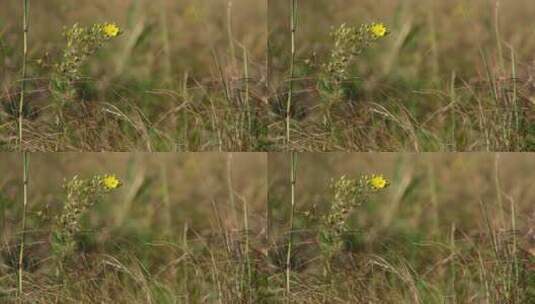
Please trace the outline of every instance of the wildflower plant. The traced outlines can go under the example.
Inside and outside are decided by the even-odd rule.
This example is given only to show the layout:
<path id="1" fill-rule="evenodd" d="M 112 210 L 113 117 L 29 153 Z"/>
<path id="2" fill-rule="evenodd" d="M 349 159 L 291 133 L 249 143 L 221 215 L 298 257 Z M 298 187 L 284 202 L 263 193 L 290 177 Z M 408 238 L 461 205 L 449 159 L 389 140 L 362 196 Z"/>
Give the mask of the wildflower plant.
<path id="1" fill-rule="evenodd" d="M 338 28 L 334 30 L 331 34 L 334 39 L 334 47 L 330 55 L 329 62 L 324 67 L 324 71 L 331 76 L 332 80 L 339 82 L 348 78 L 348 69 L 353 64 L 355 59 L 367 48 L 371 46 L 371 44 L 385 37 L 389 32 L 388 28 L 382 23 L 371 23 L 351 27 L 343 24 Z"/>
<path id="2" fill-rule="evenodd" d="M 370 196 L 382 191 L 388 187 L 391 183 L 382 175 L 364 175 L 359 178 L 355 179 L 343 176 L 331 182 L 332 198 L 328 212 L 324 215 L 316 218 L 320 223 L 319 239 L 318 239 L 321 251 L 327 261 L 343 248 L 344 242 L 344 236 L 351 233 L 351 229 L 347 222 L 351 214 L 361 205 L 369 201 Z"/>
<path id="3" fill-rule="evenodd" d="M 60 94 L 61 101 L 73 96 L 77 93 L 74 87 L 74 83 L 82 79 L 82 70 L 83 66 L 88 60 L 92 56 L 100 49 L 102 48 L 104 44 L 120 35 L 121 31 L 119 27 L 114 23 L 100 23 L 85 27 L 75 24 L 70 28 L 64 29 L 64 34 L 67 43 L 60 61 L 53 66 L 53 73 L 52 78 L 53 92 Z"/>
<path id="4" fill-rule="evenodd" d="M 81 220 L 83 216 L 87 214 L 91 207 L 101 200 L 103 196 L 115 190 L 121 186 L 120 180 L 114 175 L 97 175 L 87 179 L 83 179 L 77 176 L 74 177 L 70 180 L 65 182 L 64 189 L 66 196 L 62 212 L 56 219 L 52 233 L 51 243 L 53 253 L 61 267 L 61 265 L 64 260 L 73 254 L 77 248 L 77 243 L 76 238 L 82 228 Z"/>
<path id="5" fill-rule="evenodd" d="M 325 91 L 329 93 L 329 100 L 338 100 L 344 95 L 342 84 L 350 79 L 350 69 L 354 64 L 359 55 L 373 44 L 378 41 L 386 37 L 391 32 L 384 23 L 371 23 L 369 24 L 363 24 L 359 26 L 349 26 L 344 23 L 330 33 L 334 40 L 334 45 L 327 63 L 323 64 L 321 68 L 320 79 L 320 87 Z"/>

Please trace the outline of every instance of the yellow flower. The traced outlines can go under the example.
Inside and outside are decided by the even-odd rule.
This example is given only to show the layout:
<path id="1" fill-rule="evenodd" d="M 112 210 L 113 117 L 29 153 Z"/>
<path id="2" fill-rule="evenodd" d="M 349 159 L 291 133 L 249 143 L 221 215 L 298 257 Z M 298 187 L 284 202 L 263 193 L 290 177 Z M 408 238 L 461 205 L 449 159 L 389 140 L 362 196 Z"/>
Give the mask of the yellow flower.
<path id="1" fill-rule="evenodd" d="M 102 183 L 106 189 L 111 190 L 118 188 L 121 184 L 120 180 L 114 175 L 104 175 L 102 179 Z"/>
<path id="2" fill-rule="evenodd" d="M 114 23 L 105 23 L 102 28 L 102 31 L 104 35 L 111 38 L 114 37 L 118 36 L 120 32 L 120 28 Z"/>
<path id="3" fill-rule="evenodd" d="M 381 38 L 387 35 L 389 31 L 388 30 L 388 29 L 384 23 L 372 23 L 369 28 L 370 33 L 376 38 Z"/>
<path id="4" fill-rule="evenodd" d="M 380 190 L 385 188 L 388 187 L 389 183 L 389 181 L 382 175 L 372 175 L 371 178 L 369 178 L 368 182 L 372 189 L 375 190 Z"/>

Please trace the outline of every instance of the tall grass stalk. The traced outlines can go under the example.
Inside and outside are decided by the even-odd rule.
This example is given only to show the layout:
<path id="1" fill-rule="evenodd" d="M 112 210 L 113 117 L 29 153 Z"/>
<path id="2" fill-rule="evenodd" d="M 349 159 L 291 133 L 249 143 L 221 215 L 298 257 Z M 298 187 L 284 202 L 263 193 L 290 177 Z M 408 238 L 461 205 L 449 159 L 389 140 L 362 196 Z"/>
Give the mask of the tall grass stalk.
<path id="1" fill-rule="evenodd" d="M 24 105 L 25 91 L 27 72 L 27 66 L 28 40 L 29 18 L 29 0 L 23 0 L 23 52 L 21 88 L 19 103 L 18 115 L 19 143 L 19 148 L 21 152 L 23 149 L 23 142 L 22 144 L 23 136 L 23 113 Z"/>
<path id="2" fill-rule="evenodd" d="M 496 189 L 496 195 L 499 211 L 500 228 L 505 228 L 506 223 L 505 222 L 505 216 L 504 212 L 505 212 L 503 201 L 501 185 L 499 176 L 499 172 L 500 154 L 495 154 L 494 159 L 494 181 Z"/>
<path id="3" fill-rule="evenodd" d="M 233 69 L 237 67 L 236 57 L 236 53 L 232 29 L 232 8 L 233 4 L 232 1 L 228 1 L 227 6 L 227 34 L 229 42 L 230 55 L 231 57 L 230 59 L 233 65 Z"/>
<path id="4" fill-rule="evenodd" d="M 290 65 L 289 82 L 287 103 L 286 110 L 286 139 L 287 149 L 290 150 L 290 133 L 291 125 L 290 127 L 291 113 L 290 114 L 291 109 L 293 96 L 293 82 L 295 71 L 295 64 L 296 48 L 295 44 L 296 28 L 297 24 L 296 20 L 297 10 L 297 0 L 291 0 L 291 10 L 290 14 L 291 18 L 291 54 Z"/>
<path id="5" fill-rule="evenodd" d="M 515 126 L 514 133 L 518 135 L 521 131 L 520 114 L 518 102 L 518 90 L 516 60 L 515 50 L 514 50 L 513 46 L 509 46 L 510 50 L 511 58 L 511 78 L 513 83 L 512 100 L 513 108 L 514 124 Z M 519 138 L 516 136 L 514 144 L 518 145 Z"/>
<path id="6" fill-rule="evenodd" d="M 244 95 L 246 109 L 247 117 L 246 116 L 247 122 L 247 129 L 250 135 L 252 131 L 251 109 L 249 97 L 250 96 L 249 77 L 248 56 L 245 46 L 242 46 L 243 56 L 243 67 L 244 71 L 245 89 L 245 97 Z"/>
<path id="7" fill-rule="evenodd" d="M 228 153 L 226 161 L 227 183 L 227 188 L 228 190 L 230 207 L 232 216 L 233 224 L 237 225 L 238 223 L 238 215 L 237 215 L 235 199 L 233 187 L 232 176 L 233 157 L 232 153 Z"/>
<path id="8" fill-rule="evenodd" d="M 19 148 L 22 152 L 23 162 L 23 208 L 22 215 L 21 238 L 18 263 L 18 289 L 19 297 L 22 297 L 23 291 L 23 262 L 26 225 L 26 214 L 28 198 L 28 173 L 29 157 L 27 152 L 23 148 L 22 138 L 23 114 L 24 100 L 25 94 L 26 66 L 28 47 L 29 11 L 29 0 L 23 0 L 23 54 L 22 71 L 21 88 L 19 104 L 18 122 L 19 134 Z"/>
<path id="9" fill-rule="evenodd" d="M 28 190 L 29 168 L 29 157 L 28 152 L 22 152 L 23 172 L 23 207 L 22 214 L 21 235 L 18 264 L 18 291 L 20 297 L 23 293 L 23 267 L 25 239 L 26 225 L 26 217 L 28 201 Z"/>
<path id="10" fill-rule="evenodd" d="M 295 208 L 295 196 L 296 174 L 296 152 L 291 152 L 290 169 L 290 186 L 291 190 L 290 209 L 289 229 L 288 238 L 288 243 L 286 261 L 286 288 L 287 302 L 290 303 L 290 295 L 291 289 L 290 282 L 291 264 L 291 260 L 293 241 L 294 218 Z"/>
<path id="11" fill-rule="evenodd" d="M 510 201 L 511 219 L 511 228 L 513 232 L 513 239 L 512 250 L 511 254 L 513 259 L 513 266 L 512 272 L 513 282 L 511 283 L 511 287 L 514 291 L 514 286 L 518 286 L 520 280 L 520 276 L 518 256 L 517 248 L 518 244 L 517 235 L 516 214 L 515 201 L 511 197 Z M 515 292 L 514 299 L 516 299 L 519 295 Z"/>
<path id="12" fill-rule="evenodd" d="M 500 1 L 496 0 L 494 14 L 495 12 L 494 19 L 494 28 L 497 47 L 498 56 L 498 60 L 500 65 L 500 72 L 504 72 L 505 68 L 505 66 L 503 54 L 502 41 L 500 33 L 499 13 L 500 7 Z"/>
<path id="13" fill-rule="evenodd" d="M 244 250 L 246 262 L 247 280 L 247 290 L 251 290 L 252 276 L 252 271 L 250 255 L 250 241 L 249 234 L 248 211 L 248 204 L 246 199 L 242 197 L 239 198 L 242 200 L 243 212 L 243 221 L 245 237 L 245 248 Z M 247 292 L 248 302 L 252 302 L 252 292 Z"/>
<path id="14" fill-rule="evenodd" d="M 451 276 L 450 289 L 450 293 L 452 296 L 453 303 L 457 303 L 457 291 L 456 293 L 457 287 L 456 281 L 457 271 L 457 251 L 455 238 L 456 228 L 455 222 L 454 221 L 451 225 L 450 236 L 450 256 L 452 257 L 452 261 L 450 264 L 450 272 Z"/>
<path id="15" fill-rule="evenodd" d="M 266 18 L 267 21 L 265 25 L 266 40 L 265 63 L 265 71 L 266 75 L 265 88 L 268 89 L 271 87 L 271 74 L 270 70 L 271 64 L 270 48 L 271 44 L 271 34 L 270 29 L 271 29 L 270 25 L 271 23 L 270 0 L 265 0 Z"/>

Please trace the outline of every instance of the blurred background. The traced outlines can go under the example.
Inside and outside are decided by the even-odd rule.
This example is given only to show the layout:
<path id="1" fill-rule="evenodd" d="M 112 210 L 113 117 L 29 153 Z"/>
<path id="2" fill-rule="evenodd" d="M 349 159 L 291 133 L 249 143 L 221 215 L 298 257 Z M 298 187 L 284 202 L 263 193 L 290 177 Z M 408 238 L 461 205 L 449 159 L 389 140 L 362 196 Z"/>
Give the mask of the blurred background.
<path id="1" fill-rule="evenodd" d="M 75 151 L 213 151 L 213 138 L 221 135 L 230 122 L 219 123 L 232 115 L 243 115 L 242 87 L 246 81 L 253 87 L 263 87 L 266 52 L 266 12 L 263 1 L 233 0 L 189 0 L 173 1 L 169 0 L 85 1 L 69 2 L 52 0 L 48 1 L 30 1 L 27 74 L 25 104 L 25 134 L 31 151 L 73 151 L 73 146 L 80 147 Z M 9 1 L 4 4 L 0 13 L 0 104 L 0 119 L 3 123 L 0 144 L 4 151 L 13 151 L 14 118 L 18 112 L 16 103 L 19 99 L 23 46 L 22 23 L 22 2 Z M 82 80 L 75 83 L 76 93 L 72 97 L 56 96 L 51 81 L 55 65 L 61 62 L 67 43 L 63 33 L 75 24 L 85 27 L 106 22 L 117 23 L 122 33 L 92 55 L 81 67 Z M 228 147 L 225 151 L 257 151 L 260 149 Z M 247 77 L 244 76 L 244 61 L 247 66 Z M 144 128 L 145 137 L 138 134 Z M 233 116 L 230 121 L 238 121 Z"/>
<path id="2" fill-rule="evenodd" d="M 396 244 L 422 241 L 448 239 L 454 228 L 455 237 L 475 236 L 488 230 L 488 225 L 500 231 L 512 231 L 512 214 L 513 208 L 518 232 L 526 237 L 529 229 L 535 222 L 535 190 L 531 185 L 535 176 L 532 168 L 535 164 L 535 156 L 528 154 L 457 153 L 453 154 L 437 153 L 422 154 L 368 153 L 305 153 L 297 155 L 296 209 L 299 215 L 298 225 L 303 229 L 317 229 L 307 225 L 304 214 L 313 210 L 324 215 L 332 200 L 331 181 L 344 175 L 350 178 L 358 178 L 362 175 L 382 174 L 391 181 L 391 186 L 384 191 L 370 197 L 370 201 L 355 210 L 352 219 L 352 225 L 362 238 L 359 245 L 372 250 Z M 290 154 L 269 154 L 269 201 L 273 215 L 274 230 L 285 231 L 289 212 L 290 191 L 289 182 Z"/>
<path id="3" fill-rule="evenodd" d="M 200 234 L 208 234 L 218 230 L 221 225 L 230 231 L 242 230 L 242 205 L 247 202 L 252 229 L 262 229 L 266 198 L 266 156 L 259 153 L 237 153 L 233 154 L 217 153 L 152 154 L 120 153 L 42 153 L 30 154 L 30 174 L 28 223 L 29 239 L 42 240 L 49 234 L 54 217 L 60 214 L 65 197 L 62 185 L 73 177 L 88 178 L 97 174 L 115 174 L 122 180 L 123 186 L 106 197 L 89 211 L 87 229 L 96 246 L 131 242 L 138 247 L 144 242 L 163 239 L 174 240 L 181 238 L 185 227 Z M 0 162 L 0 171 L 4 173 L 0 179 L 0 229 L 4 243 L 15 242 L 20 229 L 22 192 L 21 158 L 18 153 L 3 153 Z"/>
<path id="4" fill-rule="evenodd" d="M 314 137 L 304 135 L 296 150 L 310 149 L 366 151 L 532 151 L 534 134 L 533 115 L 535 100 L 535 34 L 532 16 L 535 12 L 535 6 L 531 1 L 475 0 L 429 1 L 403 0 L 336 0 L 332 1 L 297 1 L 296 62 L 294 107 L 303 133 Z M 367 47 L 349 66 L 343 101 L 336 105 L 336 131 L 326 128 L 325 132 L 333 134 L 334 140 L 321 136 L 321 115 L 326 103 L 332 100 L 321 84 L 323 67 L 337 49 L 332 33 L 343 24 L 353 28 L 375 22 L 385 23 L 391 34 Z M 268 13 L 269 33 L 270 80 L 279 91 L 286 91 L 291 50 L 290 29 L 290 1 L 274 1 L 270 2 Z M 518 123 L 509 125 L 506 113 L 513 113 Z M 333 141 L 331 148 L 318 148 L 329 144 L 329 140 Z M 414 127 L 411 135 L 401 134 Z M 480 141 L 482 137 L 489 139 L 484 143 Z M 513 136 L 502 136 L 510 131 Z"/>
<path id="5" fill-rule="evenodd" d="M 236 280 L 230 275 L 243 264 L 231 269 L 220 270 L 212 263 L 215 255 L 224 255 L 217 267 L 234 267 L 228 255 L 241 248 L 239 244 L 247 228 L 251 235 L 261 234 L 264 228 L 267 196 L 267 155 L 260 153 L 29 153 L 29 193 L 24 245 L 23 267 L 24 295 L 17 297 L 17 269 L 22 227 L 22 157 L 20 153 L 1 153 L 0 158 L 0 282 L 0 302 L 45 303 L 75 299 L 79 303 L 175 303 L 214 295 L 215 289 L 211 279 L 214 272 L 229 273 L 229 280 Z M 104 195 L 80 219 L 81 232 L 76 234 L 76 250 L 63 263 L 64 269 L 58 271 L 51 234 L 57 230 L 55 224 L 67 199 L 62 186 L 76 175 L 81 180 L 104 174 L 114 174 L 122 181 L 122 186 Z M 141 281 L 146 287 L 139 288 Z"/>
<path id="6" fill-rule="evenodd" d="M 57 299 L 80 299 L 85 303 L 112 303 L 130 300 L 135 303 L 179 303 L 183 302 L 234 303 L 278 303 L 284 300 L 289 227 L 290 181 L 290 154 L 284 153 L 31 153 L 30 158 L 29 204 L 24 256 L 25 303 L 49 303 Z M 292 253 L 290 257 L 293 297 L 302 303 L 324 303 L 325 297 L 340 297 L 339 303 L 353 303 L 361 299 L 373 299 L 387 303 L 414 303 L 415 297 L 425 303 L 442 303 L 444 298 L 454 295 L 462 302 L 473 297 L 492 303 L 504 303 L 504 290 L 514 292 L 507 297 L 527 298 L 533 292 L 534 208 L 535 190 L 532 186 L 535 157 L 529 154 L 489 153 L 468 154 L 338 153 L 296 153 L 296 203 Z M 77 250 L 68 260 L 63 271 L 58 273 L 50 240 L 55 216 L 59 215 L 65 198 L 61 185 L 77 174 L 82 178 L 113 173 L 124 182 L 119 189 L 104 196 L 82 219 L 82 231 L 76 236 Z M 345 175 L 349 178 L 358 178 L 363 174 L 382 174 L 392 183 L 388 188 L 370 196 L 369 200 L 352 212 L 348 221 L 350 232 L 343 236 L 344 246 L 333 258 L 331 272 L 326 274 L 318 241 L 319 225 L 306 214 L 324 215 L 332 202 L 331 181 Z M 16 300 L 18 250 L 21 236 L 22 201 L 21 156 L 16 153 L 3 153 L 0 159 L 0 277 L 0 300 Z M 485 285 L 492 293 L 484 293 Z"/>
<path id="7" fill-rule="evenodd" d="M 30 42 L 29 58 L 34 64 L 37 59 L 46 59 L 46 54 L 51 57 L 60 52 L 64 44 L 63 29 L 77 23 L 83 26 L 104 22 L 116 22 L 123 31 L 123 35 L 103 52 L 99 52 L 98 60 L 92 60 L 91 71 L 102 80 L 116 81 L 120 78 L 123 85 L 156 85 L 166 81 L 178 82 L 186 74 L 196 77 L 206 77 L 219 74 L 214 64 L 217 57 L 221 66 L 225 66 L 231 55 L 242 57 L 241 44 L 250 52 L 249 58 L 253 63 L 258 64 L 257 60 L 264 60 L 266 43 L 265 29 L 266 19 L 262 1 L 232 0 L 183 0 L 179 1 L 165 0 L 152 1 L 140 0 L 114 1 L 87 1 L 67 2 L 59 0 L 30 1 Z M 0 82 L 5 85 L 5 81 L 15 81 L 19 75 L 22 40 L 21 30 L 22 18 L 22 3 L 11 1 L 5 3 L 0 13 Z M 229 37 L 233 40 L 235 54 L 230 54 Z"/>
<path id="8" fill-rule="evenodd" d="M 325 283 L 324 294 L 347 295 L 349 304 L 365 299 L 379 303 L 417 303 L 472 302 L 501 303 L 510 301 L 527 302 L 533 297 L 535 246 L 535 189 L 533 188 L 535 156 L 527 153 L 326 153 L 297 153 L 296 160 L 295 214 L 293 237 L 295 244 L 293 260 L 301 272 L 299 289 L 307 291 L 321 272 L 321 234 L 324 228 L 316 219 L 327 214 L 334 199 L 330 184 L 344 175 L 350 179 L 358 179 L 361 175 L 381 174 L 391 182 L 389 187 L 371 195 L 367 201 L 350 212 L 346 222 L 350 231 L 343 236 L 343 253 L 332 260 L 337 270 L 331 270 L 334 279 Z M 291 154 L 271 154 L 268 159 L 269 191 L 268 200 L 272 214 L 273 239 L 288 239 L 291 192 L 290 184 Z M 396 275 L 404 284 L 396 284 Z M 505 286 L 512 286 L 509 292 Z"/>
<path id="9" fill-rule="evenodd" d="M 434 0 L 423 2 L 416 0 L 380 0 L 376 1 L 335 0 L 331 1 L 298 1 L 296 43 L 299 61 L 321 59 L 332 49 L 332 37 L 328 34 L 343 23 L 351 26 L 374 22 L 384 22 L 391 31 L 391 38 L 364 54 L 366 59 L 358 65 L 367 72 L 373 67 L 375 78 L 379 76 L 413 85 L 421 84 L 428 80 L 449 80 L 453 71 L 460 77 L 468 79 L 485 75 L 485 64 L 493 65 L 508 64 L 499 68 L 510 68 L 511 53 L 513 52 L 520 71 L 533 65 L 535 45 L 535 33 L 529 29 L 534 25 L 531 17 L 535 12 L 535 5 L 526 0 L 511 1 L 489 0 L 462 0 L 444 1 Z M 290 5 L 281 1 L 271 1 L 269 8 L 270 35 L 274 60 L 287 60 L 290 55 L 289 32 Z M 482 55 L 486 55 L 487 63 L 483 62 Z M 275 58 L 282 55 L 285 59 Z M 503 45 L 498 44 L 498 40 L 502 41 Z M 280 18 L 281 14 L 288 18 Z"/>

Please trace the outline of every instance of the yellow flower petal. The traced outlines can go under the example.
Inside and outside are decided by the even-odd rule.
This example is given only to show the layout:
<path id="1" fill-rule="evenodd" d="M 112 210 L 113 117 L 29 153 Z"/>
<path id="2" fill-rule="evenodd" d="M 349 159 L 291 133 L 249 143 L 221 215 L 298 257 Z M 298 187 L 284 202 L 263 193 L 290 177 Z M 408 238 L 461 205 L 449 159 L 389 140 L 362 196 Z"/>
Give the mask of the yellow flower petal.
<path id="1" fill-rule="evenodd" d="M 109 38 L 118 36 L 120 32 L 120 28 L 114 23 L 107 23 L 103 25 L 102 30 L 102 31 L 106 37 L 111 37 Z"/>
<path id="2" fill-rule="evenodd" d="M 376 38 L 381 38 L 387 35 L 388 33 L 388 29 L 385 24 L 381 23 L 372 23 L 369 30 L 370 30 L 371 34 Z"/>
<path id="3" fill-rule="evenodd" d="M 388 187 L 389 183 L 389 181 L 382 175 L 372 175 L 372 176 L 368 181 L 369 184 L 373 190 L 380 190 L 385 188 Z"/>
<path id="4" fill-rule="evenodd" d="M 118 188 L 121 184 L 120 180 L 114 175 L 105 175 L 102 179 L 102 183 L 105 188 L 109 190 L 112 190 Z"/>

